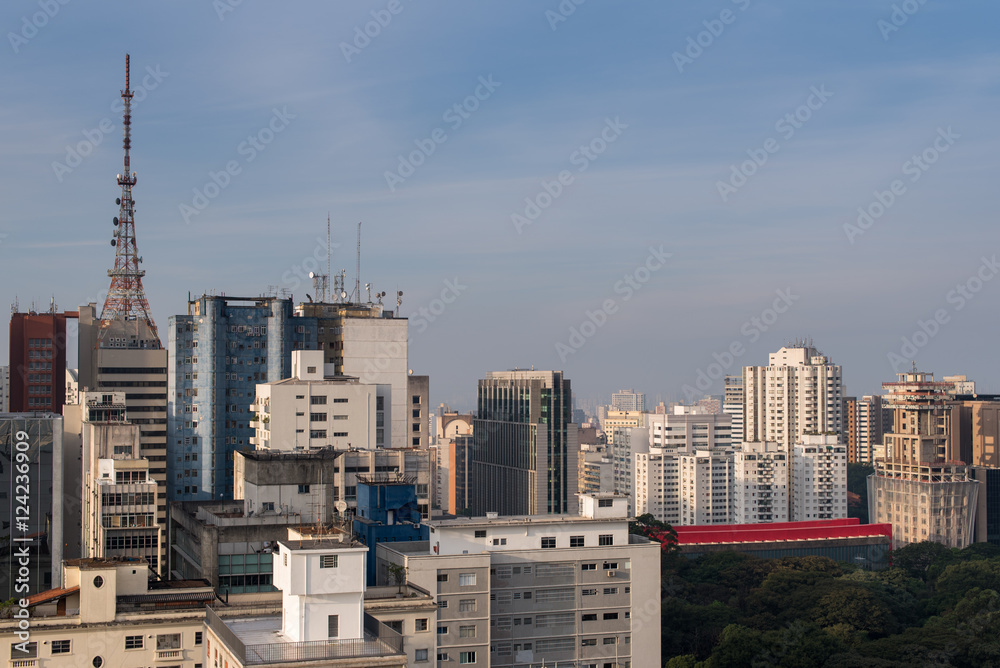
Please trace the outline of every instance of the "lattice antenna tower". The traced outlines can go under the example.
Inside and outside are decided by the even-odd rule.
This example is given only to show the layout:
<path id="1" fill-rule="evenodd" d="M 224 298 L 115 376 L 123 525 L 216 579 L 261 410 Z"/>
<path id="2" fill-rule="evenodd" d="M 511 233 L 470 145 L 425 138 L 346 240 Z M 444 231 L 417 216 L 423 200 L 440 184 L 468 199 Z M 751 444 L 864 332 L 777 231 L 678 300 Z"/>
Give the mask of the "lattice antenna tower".
<path id="1" fill-rule="evenodd" d="M 162 347 L 155 324 L 152 318 L 142 283 L 145 272 L 139 268 L 142 258 L 138 255 L 135 234 L 134 215 L 135 207 L 131 191 L 136 182 L 136 173 L 131 171 L 130 160 L 131 134 L 131 100 L 134 93 L 130 90 L 129 55 L 126 53 L 126 87 L 121 93 L 123 103 L 123 129 L 124 173 L 117 175 L 117 181 L 122 190 L 117 202 L 120 206 L 119 215 L 113 219 L 115 227 L 111 244 L 116 250 L 114 269 L 108 271 L 111 282 L 101 316 L 101 340 L 107 336 L 111 324 L 115 322 L 134 322 L 138 346 L 158 349 Z M 141 322 L 148 326 L 148 332 L 142 332 Z"/>

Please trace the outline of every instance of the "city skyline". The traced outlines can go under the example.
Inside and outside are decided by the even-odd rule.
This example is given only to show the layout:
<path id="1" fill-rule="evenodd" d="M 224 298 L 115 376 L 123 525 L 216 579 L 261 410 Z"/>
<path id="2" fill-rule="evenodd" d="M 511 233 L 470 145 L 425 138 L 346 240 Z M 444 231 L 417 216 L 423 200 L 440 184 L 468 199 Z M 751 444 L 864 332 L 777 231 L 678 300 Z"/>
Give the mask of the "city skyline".
<path id="1" fill-rule="evenodd" d="M 333 217 L 333 271 L 344 268 L 353 287 L 357 221 L 364 221 L 360 282 L 391 294 L 403 290 L 402 315 L 411 317 L 410 367 L 431 377 L 431 403 L 468 408 L 483 372 L 519 367 L 563 370 L 582 398 L 605 397 L 624 387 L 677 400 L 716 364 L 729 376 L 804 335 L 844 370 L 845 395 L 875 394 L 913 359 L 923 372 L 968 375 L 982 392 L 995 391 L 1000 362 L 983 354 L 998 301 L 989 214 L 997 200 L 988 179 L 999 136 L 989 114 L 997 95 L 997 52 L 987 28 L 997 8 L 982 2 L 961 8 L 920 5 L 916 12 L 895 17 L 892 3 L 858 7 L 736 0 L 711 7 L 649 7 L 634 15 L 587 3 L 428 8 L 403 2 L 352 8 L 311 5 L 289 13 L 225 2 L 191 8 L 43 6 L 4 7 L 8 65 L 0 75 L 10 97 L 2 123 L 5 211 L 0 220 L 5 298 L 45 311 L 52 295 L 61 311 L 104 300 L 115 252 L 110 243 L 121 157 L 121 70 L 126 50 L 132 54 L 136 231 L 151 309 L 159 327 L 186 310 L 187 292 L 256 296 L 275 286 L 306 302 L 309 270 L 326 270 L 326 215 Z M 526 316 L 534 328 L 496 326 Z M 706 391 L 722 394 L 721 376 Z M 143 35 L 129 45 L 119 34 Z"/>

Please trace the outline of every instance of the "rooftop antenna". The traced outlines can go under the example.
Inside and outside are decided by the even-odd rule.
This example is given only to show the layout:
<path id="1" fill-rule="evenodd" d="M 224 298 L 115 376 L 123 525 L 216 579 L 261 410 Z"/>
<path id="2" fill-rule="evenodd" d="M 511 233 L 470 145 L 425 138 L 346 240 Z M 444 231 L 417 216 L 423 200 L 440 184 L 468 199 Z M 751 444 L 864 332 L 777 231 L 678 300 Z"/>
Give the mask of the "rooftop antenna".
<path id="1" fill-rule="evenodd" d="M 360 273 L 361 251 L 361 222 L 358 223 L 357 246 L 356 280 L 355 290 L 352 294 L 352 298 L 356 298 L 359 303 L 360 301 Z"/>
<path id="2" fill-rule="evenodd" d="M 328 211 L 327 230 L 327 265 L 328 263 L 327 272 L 327 281 L 329 281 L 332 275 L 331 266 L 331 232 L 330 215 Z"/>

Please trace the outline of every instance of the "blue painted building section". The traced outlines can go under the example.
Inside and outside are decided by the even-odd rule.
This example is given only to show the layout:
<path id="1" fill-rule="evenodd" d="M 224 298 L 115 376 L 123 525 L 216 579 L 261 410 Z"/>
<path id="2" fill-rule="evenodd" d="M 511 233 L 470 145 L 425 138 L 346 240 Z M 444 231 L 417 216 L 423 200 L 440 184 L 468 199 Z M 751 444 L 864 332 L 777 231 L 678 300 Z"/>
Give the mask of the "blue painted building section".
<path id="1" fill-rule="evenodd" d="M 294 317 L 292 300 L 272 297 L 247 298 L 203 296 L 189 303 L 189 315 L 170 316 L 168 329 L 167 492 L 169 501 L 230 500 L 233 496 L 233 453 L 247 447 L 254 432 L 250 421 L 257 383 L 272 382 L 291 377 L 291 350 L 316 348 L 316 319 Z"/>
<path id="2" fill-rule="evenodd" d="M 376 586 L 376 557 L 375 552 L 377 543 L 388 542 L 423 541 L 429 539 L 428 526 L 420 524 L 421 516 L 418 508 L 415 484 L 393 482 L 383 483 L 377 482 L 365 483 L 359 478 L 357 488 L 357 513 L 352 530 L 369 549 L 366 580 L 368 586 Z"/>

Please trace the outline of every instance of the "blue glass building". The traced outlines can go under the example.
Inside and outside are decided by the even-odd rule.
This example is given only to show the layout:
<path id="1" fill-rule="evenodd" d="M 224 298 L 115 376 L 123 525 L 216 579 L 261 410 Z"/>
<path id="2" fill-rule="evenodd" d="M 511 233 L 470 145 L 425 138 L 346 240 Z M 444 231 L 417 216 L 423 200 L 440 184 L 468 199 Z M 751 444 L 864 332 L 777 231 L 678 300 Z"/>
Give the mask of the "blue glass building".
<path id="1" fill-rule="evenodd" d="M 248 298 L 204 295 L 189 302 L 188 315 L 170 316 L 168 329 L 167 492 L 169 501 L 228 500 L 233 498 L 233 452 L 250 446 L 252 434 L 250 406 L 254 399 L 257 383 L 277 381 L 291 376 L 291 350 L 316 348 L 316 318 L 294 316 L 291 298 L 264 297 Z"/>

